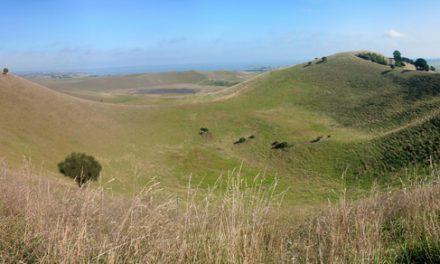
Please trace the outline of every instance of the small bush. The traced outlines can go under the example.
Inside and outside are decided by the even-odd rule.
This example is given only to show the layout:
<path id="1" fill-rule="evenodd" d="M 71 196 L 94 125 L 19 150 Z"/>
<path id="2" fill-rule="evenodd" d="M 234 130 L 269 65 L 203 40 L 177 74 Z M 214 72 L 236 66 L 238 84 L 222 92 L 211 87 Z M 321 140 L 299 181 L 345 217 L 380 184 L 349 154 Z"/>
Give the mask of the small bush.
<path id="1" fill-rule="evenodd" d="M 241 137 L 241 138 L 234 142 L 234 144 L 240 144 L 246 142 L 246 138 L 245 137 Z"/>
<path id="2" fill-rule="evenodd" d="M 284 150 L 288 148 L 289 147 L 291 146 L 286 142 L 278 142 L 276 141 L 272 143 L 271 146 L 272 149 L 280 149 Z"/>
<path id="3" fill-rule="evenodd" d="M 98 161 L 92 156 L 87 155 L 83 153 L 73 153 L 66 157 L 64 161 L 58 164 L 59 171 L 66 176 L 72 178 L 77 182 L 78 186 L 82 187 L 87 181 L 92 180 L 96 181 L 98 179 L 100 172 L 102 168 Z"/>
<path id="4" fill-rule="evenodd" d="M 8 74 L 9 71 L 8 68 L 4 68 L 3 70 L 3 74 L 6 74 L 4 75 Z"/>
<path id="5" fill-rule="evenodd" d="M 203 127 L 199 129 L 199 134 L 201 134 L 209 132 L 209 129 L 205 127 Z"/>

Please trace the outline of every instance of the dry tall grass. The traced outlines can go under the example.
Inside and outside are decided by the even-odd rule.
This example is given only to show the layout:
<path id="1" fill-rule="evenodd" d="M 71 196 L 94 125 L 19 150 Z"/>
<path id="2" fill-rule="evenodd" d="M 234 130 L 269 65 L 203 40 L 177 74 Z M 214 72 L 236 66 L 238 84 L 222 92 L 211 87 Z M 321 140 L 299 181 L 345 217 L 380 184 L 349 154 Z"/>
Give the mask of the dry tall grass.
<path id="1" fill-rule="evenodd" d="M 237 172 L 230 174 L 220 190 L 198 192 L 196 188 L 189 187 L 187 195 L 178 202 L 175 196 L 166 196 L 157 183 L 152 183 L 143 192 L 132 198 L 113 197 L 101 190 L 81 190 L 74 185 L 34 175 L 28 165 L 20 172 L 9 171 L 3 164 L 0 168 L 0 262 L 79 263 L 304 263 L 438 263 L 440 259 L 440 186 L 437 181 L 417 185 L 395 192 L 385 193 L 373 192 L 369 198 L 349 203 L 343 194 L 340 203 L 331 204 L 319 214 L 311 213 L 309 218 L 299 224 L 291 224 L 280 217 L 282 210 L 279 198 L 274 195 L 275 186 L 265 186 L 258 179 L 248 186 Z"/>
<path id="2" fill-rule="evenodd" d="M 299 228 L 293 237 L 294 241 L 290 250 L 297 261 L 301 263 L 440 263 L 440 182 L 436 180 L 423 183 L 417 182 L 399 191 L 384 193 L 373 191 L 369 197 L 355 202 L 348 202 L 343 194 L 340 202 L 334 205 L 330 205 L 328 209 L 316 216 Z"/>
<path id="3" fill-rule="evenodd" d="M 28 167 L 18 173 L 10 171 L 2 165 L 0 175 L 0 262 L 34 262 L 51 263 L 55 262 L 70 263 L 102 262 L 109 263 L 267 263 L 282 260 L 286 245 L 287 233 L 278 225 L 277 215 L 272 212 L 278 205 L 273 194 L 275 186 L 263 187 L 258 179 L 248 187 L 237 172 L 231 173 L 225 182 L 226 188 L 219 200 L 214 189 L 201 198 L 196 189 L 189 187 L 187 195 L 178 202 L 175 196 L 165 196 L 157 183 L 153 183 L 138 195 L 130 199 L 110 197 L 101 190 L 82 190 L 70 185 L 34 175 Z"/>

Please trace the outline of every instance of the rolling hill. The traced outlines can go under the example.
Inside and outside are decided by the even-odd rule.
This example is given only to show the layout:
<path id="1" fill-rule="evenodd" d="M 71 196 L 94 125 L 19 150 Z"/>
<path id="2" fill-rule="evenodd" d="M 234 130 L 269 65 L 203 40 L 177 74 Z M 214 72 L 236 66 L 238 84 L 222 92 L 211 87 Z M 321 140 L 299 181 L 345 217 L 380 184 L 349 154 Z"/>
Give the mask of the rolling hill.
<path id="1" fill-rule="evenodd" d="M 14 164 L 18 164 L 24 155 L 38 165 L 44 162 L 44 167 L 56 173 L 56 164 L 72 151 L 81 151 L 95 155 L 104 167 L 102 182 L 112 181 L 105 186 L 118 193 L 134 193 L 152 179 L 158 179 L 170 191 L 177 192 L 182 191 L 190 178 L 202 188 L 210 186 L 222 175 L 235 168 L 240 168 L 244 177 L 252 178 L 257 174 L 265 174 L 267 185 L 277 176 L 282 189 L 288 189 L 286 196 L 289 202 L 296 205 L 319 204 L 323 201 L 336 198 L 338 190 L 348 188 L 355 197 L 376 182 L 390 184 L 397 178 L 408 174 L 405 169 L 424 167 L 439 156 L 438 109 L 440 102 L 436 92 L 439 85 L 439 75 L 395 69 L 360 59 L 351 52 L 329 56 L 327 62 L 314 61 L 311 65 L 303 64 L 266 73 L 237 85 L 216 92 L 182 98 L 154 97 L 133 105 L 94 102 L 59 93 L 13 75 L 0 76 L 0 133 L 1 155 Z M 291 146 L 286 151 L 270 149 L 273 141 L 286 142 Z M 213 137 L 202 137 L 197 133 L 200 127 L 208 127 Z M 248 138 L 243 144 L 232 144 L 242 137 Z M 98 84 L 104 88 L 111 84 L 107 81 Z M 109 82 L 117 86 L 117 77 Z M 139 86 L 144 82 L 140 76 Z M 199 75 L 194 73 L 196 82 Z"/>

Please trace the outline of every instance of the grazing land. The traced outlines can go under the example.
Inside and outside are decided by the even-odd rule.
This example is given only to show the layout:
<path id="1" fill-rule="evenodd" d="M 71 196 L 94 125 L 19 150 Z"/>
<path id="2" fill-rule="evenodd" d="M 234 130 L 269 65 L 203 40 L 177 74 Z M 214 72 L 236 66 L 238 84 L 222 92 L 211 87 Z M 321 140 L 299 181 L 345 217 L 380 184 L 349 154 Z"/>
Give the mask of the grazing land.
<path id="1" fill-rule="evenodd" d="M 69 262 L 127 262 L 191 262 L 238 263 L 292 262 L 331 263 L 412 262 L 417 260 L 440 259 L 439 209 L 435 201 L 439 198 L 437 162 L 440 158 L 440 75 L 432 72 L 422 72 L 407 68 L 395 68 L 357 57 L 358 51 L 337 54 L 290 67 L 261 73 L 195 72 L 63 79 L 29 80 L 9 74 L 0 76 L 0 154 L 3 158 L 0 203 L 0 232 L 17 223 L 0 240 L 5 246 L 0 249 L 4 261 L 32 261 L 59 262 L 62 255 Z M 70 152 L 86 152 L 99 159 L 103 169 L 98 182 L 91 183 L 86 190 L 77 188 L 74 182 L 60 175 L 56 166 Z M 52 230 L 45 228 L 47 221 L 58 227 Z"/>

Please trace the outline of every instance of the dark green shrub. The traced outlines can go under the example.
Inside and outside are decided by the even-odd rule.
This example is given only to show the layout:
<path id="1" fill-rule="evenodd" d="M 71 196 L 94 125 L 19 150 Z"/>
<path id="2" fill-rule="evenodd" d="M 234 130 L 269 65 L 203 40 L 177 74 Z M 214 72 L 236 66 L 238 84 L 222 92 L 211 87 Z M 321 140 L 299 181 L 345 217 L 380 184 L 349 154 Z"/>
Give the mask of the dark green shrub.
<path id="1" fill-rule="evenodd" d="M 430 70 L 432 71 L 436 71 L 436 68 L 434 66 L 430 66 Z"/>
<path id="2" fill-rule="evenodd" d="M 9 71 L 8 68 L 4 68 L 3 70 L 3 74 L 6 74 L 4 75 L 8 74 Z"/>
<path id="3" fill-rule="evenodd" d="M 416 66 L 417 70 L 422 71 L 429 71 L 429 66 L 426 60 L 422 58 L 420 58 L 416 60 L 414 64 Z"/>
<path id="4" fill-rule="evenodd" d="M 384 56 L 374 53 L 369 52 L 367 53 L 363 53 L 357 54 L 357 57 L 374 62 L 379 64 L 386 65 L 387 65 L 387 63 Z"/>
<path id="5" fill-rule="evenodd" d="M 406 65 L 401 61 L 396 61 L 395 64 L 396 67 L 403 67 Z"/>
<path id="6" fill-rule="evenodd" d="M 291 146 L 286 142 L 278 142 L 276 141 L 271 144 L 272 147 L 270 148 L 275 149 L 280 149 L 284 150 L 289 147 Z"/>
<path id="7" fill-rule="evenodd" d="M 205 127 L 203 127 L 199 129 L 199 134 L 202 135 L 209 132 L 209 129 Z"/>
<path id="8" fill-rule="evenodd" d="M 414 64 L 414 61 L 411 59 L 404 57 L 402 57 L 402 61 L 410 64 Z"/>
<path id="9" fill-rule="evenodd" d="M 59 171 L 66 176 L 72 178 L 77 182 L 78 186 L 82 187 L 87 181 L 92 180 L 96 181 L 98 179 L 100 172 L 102 168 L 98 161 L 92 156 L 87 155 L 83 153 L 73 153 L 65 158 L 65 160 L 59 163 L 58 166 Z"/>
<path id="10" fill-rule="evenodd" d="M 402 61 L 402 57 L 400 51 L 397 50 L 393 52 L 393 56 L 396 62 L 397 65 L 397 62 L 401 62 Z"/>
<path id="11" fill-rule="evenodd" d="M 324 136 L 319 136 L 309 141 L 309 143 L 316 143 L 320 141 L 323 137 Z"/>
<path id="12" fill-rule="evenodd" d="M 234 142 L 234 144 L 240 144 L 245 142 L 246 140 L 246 138 L 242 137 L 241 138 Z"/>
<path id="13" fill-rule="evenodd" d="M 328 59 L 327 57 L 323 57 L 317 62 L 315 63 L 318 64 L 325 63 L 329 60 Z"/>

